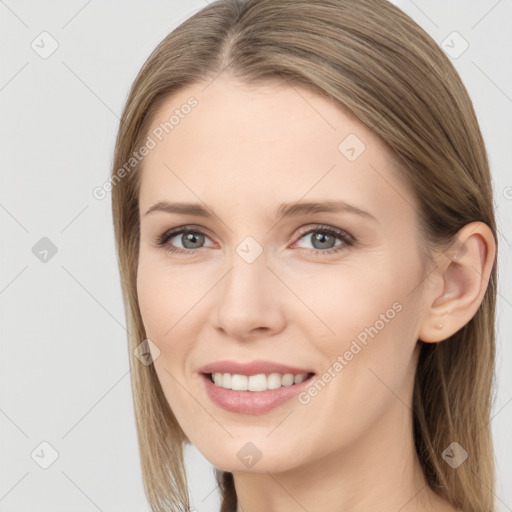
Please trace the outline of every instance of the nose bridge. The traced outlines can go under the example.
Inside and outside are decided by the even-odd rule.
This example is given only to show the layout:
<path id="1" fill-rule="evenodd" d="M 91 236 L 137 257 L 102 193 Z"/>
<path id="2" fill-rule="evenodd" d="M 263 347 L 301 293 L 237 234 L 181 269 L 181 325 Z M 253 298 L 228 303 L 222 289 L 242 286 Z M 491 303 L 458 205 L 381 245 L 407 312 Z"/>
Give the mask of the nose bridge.
<path id="1" fill-rule="evenodd" d="M 240 306 L 255 307 L 264 298 L 268 298 L 269 274 L 271 273 L 267 267 L 267 258 L 263 253 L 253 260 L 248 260 L 244 259 L 244 255 L 240 256 L 238 247 L 235 249 L 230 260 L 230 271 L 226 276 L 222 290 L 222 294 L 221 301 L 229 303 L 232 302 Z"/>
<path id="2" fill-rule="evenodd" d="M 275 278 L 267 266 L 268 260 L 262 247 L 254 240 L 245 240 L 233 249 L 229 259 L 230 269 L 218 290 L 216 298 L 216 324 L 231 335 L 239 337 L 249 334 L 251 330 L 260 328 L 279 329 L 282 317 L 277 290 L 274 282 Z"/>
<path id="3" fill-rule="evenodd" d="M 262 293 L 265 286 L 269 284 L 268 279 L 269 269 L 267 268 L 269 251 L 264 251 L 263 242 L 258 241 L 253 235 L 245 235 L 238 244 L 230 248 L 227 255 L 231 269 L 229 273 L 226 277 L 226 282 L 224 285 L 224 293 L 246 300 L 249 297 L 257 298 L 258 287 Z M 237 232 L 239 240 L 241 237 L 242 229 Z M 236 240 L 236 236 L 232 238 Z"/>

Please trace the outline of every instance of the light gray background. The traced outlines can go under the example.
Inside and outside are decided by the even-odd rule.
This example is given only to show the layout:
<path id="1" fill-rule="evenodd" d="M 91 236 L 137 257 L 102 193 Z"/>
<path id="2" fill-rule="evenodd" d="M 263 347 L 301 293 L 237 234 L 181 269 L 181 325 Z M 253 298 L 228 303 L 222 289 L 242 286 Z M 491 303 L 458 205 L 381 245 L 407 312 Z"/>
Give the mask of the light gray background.
<path id="1" fill-rule="evenodd" d="M 150 509 L 143 493 L 131 393 L 124 315 L 116 262 L 109 193 L 103 201 L 93 198 L 92 189 L 108 180 L 118 119 L 135 74 L 158 42 L 177 25 L 207 4 L 204 0 L 109 1 L 83 0 L 47 2 L 0 0 L 0 41 L 2 52 L 0 75 L 1 137 L 0 230 L 1 264 L 0 287 L 1 322 L 0 385 L 0 511 L 142 512 Z M 512 294 L 510 274 L 510 246 L 512 207 L 511 143 L 512 107 L 512 31 L 512 2 L 508 0 L 451 1 L 395 0 L 396 4 L 414 18 L 440 45 L 455 30 L 469 43 L 469 49 L 453 60 L 473 100 L 491 159 L 500 232 L 498 322 L 498 388 L 492 423 L 499 476 L 497 493 L 498 511 L 512 511 L 512 458 L 511 454 L 512 408 L 511 340 Z M 199 512 L 218 511 L 219 499 L 210 464 L 194 449 L 187 452 L 192 503 Z M 42 263 L 32 249 L 45 236 L 57 247 L 57 253 Z M 45 59 L 39 53 L 51 50 L 51 38 L 39 35 L 46 30 L 58 43 L 57 51 Z M 47 470 L 38 464 L 51 462 L 51 449 L 41 442 L 48 442 L 59 456 Z"/>

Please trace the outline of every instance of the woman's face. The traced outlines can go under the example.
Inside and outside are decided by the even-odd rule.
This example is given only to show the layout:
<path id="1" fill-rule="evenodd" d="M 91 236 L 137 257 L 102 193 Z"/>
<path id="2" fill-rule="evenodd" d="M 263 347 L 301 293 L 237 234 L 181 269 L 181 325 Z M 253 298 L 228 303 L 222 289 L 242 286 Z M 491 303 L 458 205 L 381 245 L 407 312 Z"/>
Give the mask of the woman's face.
<path id="1" fill-rule="evenodd" d="M 139 195 L 141 232 L 137 285 L 139 304 L 147 336 L 152 342 L 155 369 L 167 400 L 185 434 L 212 464 L 227 471 L 272 471 L 292 469 L 359 446 L 375 458 L 384 440 L 403 439 L 410 427 L 410 407 L 424 301 L 422 297 L 424 269 L 419 255 L 417 206 L 383 143 L 365 126 L 331 102 L 306 89 L 281 85 L 251 87 L 220 76 L 205 88 L 205 84 L 189 86 L 170 97 L 155 118 L 149 136 Z M 213 400 L 206 389 L 220 390 L 202 374 L 203 366 L 220 361 L 239 363 L 265 361 L 316 373 L 308 381 L 263 392 L 223 390 L 224 406 Z M 151 208 L 158 203 L 193 203 L 197 209 L 182 213 L 170 208 Z M 345 204 L 331 210 L 299 207 L 302 203 Z M 235 387 L 245 385 L 243 376 L 230 380 Z M 254 385 L 269 383 L 259 377 L 251 380 Z M 289 399 L 272 402 L 274 396 L 282 398 L 286 392 Z M 258 368 L 255 373 L 281 373 Z M 284 383 L 271 377 L 272 386 Z M 163 236 L 164 246 L 156 243 Z"/>

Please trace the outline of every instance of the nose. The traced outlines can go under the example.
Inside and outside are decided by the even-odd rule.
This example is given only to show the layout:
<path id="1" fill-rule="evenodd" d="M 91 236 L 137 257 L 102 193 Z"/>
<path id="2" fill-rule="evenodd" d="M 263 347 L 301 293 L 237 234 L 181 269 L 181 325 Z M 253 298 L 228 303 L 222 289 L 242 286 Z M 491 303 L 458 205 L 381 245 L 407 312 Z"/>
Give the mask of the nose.
<path id="1" fill-rule="evenodd" d="M 239 340 L 243 340 L 257 336 L 270 336 L 278 333 L 285 327 L 285 313 L 281 299 L 284 295 L 283 285 L 275 275 L 276 270 L 267 267 L 267 261 L 263 254 L 250 264 L 235 254 L 232 263 L 232 267 L 216 288 L 214 319 L 215 327 L 229 337 Z"/>

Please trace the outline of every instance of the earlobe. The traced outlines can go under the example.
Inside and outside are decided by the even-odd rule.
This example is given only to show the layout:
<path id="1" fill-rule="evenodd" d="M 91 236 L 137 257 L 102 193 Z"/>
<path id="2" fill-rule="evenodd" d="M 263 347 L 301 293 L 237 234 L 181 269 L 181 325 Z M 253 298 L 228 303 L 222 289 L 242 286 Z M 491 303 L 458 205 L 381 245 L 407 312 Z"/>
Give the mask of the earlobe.
<path id="1" fill-rule="evenodd" d="M 473 222 L 460 229 L 455 238 L 455 242 L 438 256 L 437 268 L 432 279 L 438 279 L 438 285 L 431 288 L 425 298 L 427 307 L 426 312 L 418 337 L 423 342 L 434 343 L 447 339 L 467 324 L 476 313 L 484 297 L 496 255 L 496 243 L 492 232 L 486 224 L 481 222 Z"/>

